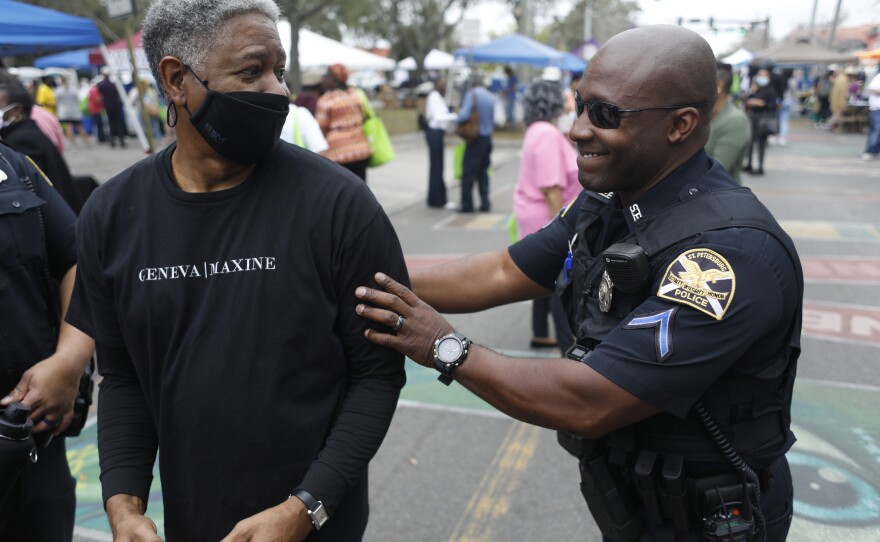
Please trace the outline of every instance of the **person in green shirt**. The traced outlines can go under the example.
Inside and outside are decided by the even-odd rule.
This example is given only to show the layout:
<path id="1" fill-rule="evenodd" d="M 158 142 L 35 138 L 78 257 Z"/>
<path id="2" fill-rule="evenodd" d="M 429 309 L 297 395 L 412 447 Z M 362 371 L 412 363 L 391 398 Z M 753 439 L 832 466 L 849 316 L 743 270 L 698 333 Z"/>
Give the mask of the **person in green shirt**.
<path id="1" fill-rule="evenodd" d="M 710 126 L 710 135 L 705 147 L 705 151 L 719 162 L 737 182 L 741 184 L 740 172 L 744 158 L 750 146 L 751 130 L 749 120 L 744 113 L 732 104 L 730 98 L 730 93 L 732 78 L 732 71 L 729 66 L 719 65 L 717 72 L 718 96 L 713 109 L 713 116 Z"/>

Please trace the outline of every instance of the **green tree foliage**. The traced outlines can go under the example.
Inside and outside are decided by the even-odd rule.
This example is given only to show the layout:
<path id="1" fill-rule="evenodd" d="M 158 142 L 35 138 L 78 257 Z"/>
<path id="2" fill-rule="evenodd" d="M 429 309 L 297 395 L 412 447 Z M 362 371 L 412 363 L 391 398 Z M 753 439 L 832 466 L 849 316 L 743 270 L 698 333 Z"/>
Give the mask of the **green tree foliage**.
<path id="1" fill-rule="evenodd" d="M 367 39 L 386 38 L 391 44 L 392 58 L 402 58 L 413 56 L 418 66 L 418 70 L 422 71 L 426 55 L 434 48 L 452 49 L 453 33 L 468 7 L 475 4 L 477 0 L 374 0 L 364 2 L 360 9 L 349 9 L 347 0 L 346 7 L 340 15 L 341 21 L 352 34 Z M 457 14 L 454 20 L 446 20 L 449 13 Z"/>
<path id="2" fill-rule="evenodd" d="M 571 50 L 583 41 L 583 36 L 585 1 L 593 2 L 592 29 L 592 37 L 601 44 L 605 42 L 616 34 L 636 26 L 635 17 L 640 10 L 637 0 L 579 0 L 564 18 L 556 20 L 539 33 L 539 38 L 543 37 L 545 41 L 555 42 L 557 48 L 565 50 Z"/>
<path id="3" fill-rule="evenodd" d="M 341 9 L 343 2 L 336 0 L 276 0 L 281 8 L 282 16 L 287 18 L 291 26 L 291 42 L 289 47 L 290 63 L 288 82 L 293 92 L 297 92 L 301 89 L 300 80 L 299 51 L 298 37 L 300 28 L 304 27 L 311 20 L 318 21 L 323 18 L 324 21 L 333 21 L 337 12 Z M 333 28 L 339 29 L 338 23 L 322 30 L 316 30 L 322 33 Z M 333 35 L 325 34 L 329 37 L 334 37 Z"/>

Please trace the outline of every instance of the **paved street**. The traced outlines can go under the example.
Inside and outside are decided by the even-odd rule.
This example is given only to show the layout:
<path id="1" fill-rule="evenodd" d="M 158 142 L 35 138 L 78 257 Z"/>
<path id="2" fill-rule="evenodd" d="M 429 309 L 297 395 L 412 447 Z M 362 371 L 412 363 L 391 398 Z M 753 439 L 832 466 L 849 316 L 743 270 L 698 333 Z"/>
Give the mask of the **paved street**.
<path id="1" fill-rule="evenodd" d="M 832 134 L 803 123 L 794 123 L 787 147 L 769 147 L 764 176 L 743 178 L 794 238 L 802 259 L 806 281 L 803 341 L 793 411 L 798 443 L 788 456 L 795 478 L 795 516 L 790 541 L 843 540 L 861 542 L 880 540 L 880 372 L 877 359 L 880 348 L 880 161 L 864 162 L 859 159 L 866 136 L 859 134 Z M 388 438 L 371 465 L 371 518 L 365 542 L 601 540 L 579 493 L 576 462 L 555 443 L 555 433 L 516 422 L 490 408 L 455 383 L 448 388 L 437 382 L 434 372 L 408 362 L 408 381 Z M 427 185 L 427 151 L 419 133 L 395 139 L 398 158 L 392 163 L 368 172 L 369 184 L 393 221 L 411 266 L 426 265 L 468 253 L 505 247 L 508 241 L 505 225 L 511 211 L 512 191 L 518 175 L 518 142 L 496 140 L 492 169 L 492 213 L 469 215 L 426 208 L 424 201 Z M 476 342 L 518 356 L 546 356 L 552 353 L 529 350 L 529 304 L 522 303 L 477 314 L 450 316 L 452 323 Z M 110 540 L 100 498 L 94 425 L 69 443 L 69 458 L 78 482 L 78 540 Z M 74 149 L 66 155 L 76 173 L 92 173 L 102 181 L 143 156 L 139 150 Z M 148 512 L 161 525 L 161 500 L 157 481 Z M 458 201 L 457 187 L 450 186 L 449 198 Z M 451 147 L 447 148 L 447 171 L 451 174 Z"/>

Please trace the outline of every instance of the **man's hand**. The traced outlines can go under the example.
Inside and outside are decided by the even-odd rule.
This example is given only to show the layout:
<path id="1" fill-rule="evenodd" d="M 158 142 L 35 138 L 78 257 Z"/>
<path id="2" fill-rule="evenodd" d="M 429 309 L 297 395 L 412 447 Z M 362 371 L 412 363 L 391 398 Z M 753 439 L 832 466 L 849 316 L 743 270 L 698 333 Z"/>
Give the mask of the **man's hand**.
<path id="1" fill-rule="evenodd" d="M 386 292 L 360 286 L 355 293 L 358 298 L 375 306 L 361 304 L 357 305 L 355 311 L 361 316 L 378 323 L 394 328 L 398 321 L 398 316 L 403 316 L 403 322 L 394 334 L 383 333 L 370 329 L 366 330 L 366 338 L 371 342 L 394 349 L 420 364 L 429 368 L 433 366 L 433 351 L 435 340 L 455 330 L 440 314 L 406 287 L 381 273 L 376 273 L 375 280 Z"/>
<path id="2" fill-rule="evenodd" d="M 73 407 L 82 373 L 77 364 L 72 363 L 57 353 L 36 364 L 26 371 L 14 389 L 0 401 L 0 406 L 5 406 L 13 402 L 20 402 L 32 408 L 30 418 L 35 424 L 34 432 L 53 430 L 56 435 L 62 433 L 69 424 L 73 415 Z"/>
<path id="3" fill-rule="evenodd" d="M 113 535 L 114 542 L 162 542 L 157 533 L 157 528 L 154 522 L 145 516 L 143 502 L 138 498 L 130 495 L 116 494 L 106 501 L 106 509 Z"/>
<path id="4" fill-rule="evenodd" d="M 301 542 L 313 529 L 313 525 L 305 506 L 298 498 L 293 497 L 278 505 L 238 522 L 234 528 L 221 542 Z"/>

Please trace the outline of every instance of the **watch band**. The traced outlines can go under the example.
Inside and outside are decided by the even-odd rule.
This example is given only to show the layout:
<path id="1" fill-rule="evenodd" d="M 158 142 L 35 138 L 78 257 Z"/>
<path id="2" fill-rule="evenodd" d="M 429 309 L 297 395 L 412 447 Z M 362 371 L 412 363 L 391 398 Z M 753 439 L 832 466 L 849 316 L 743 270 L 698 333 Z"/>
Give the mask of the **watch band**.
<path id="1" fill-rule="evenodd" d="M 330 519 L 322 502 L 314 498 L 311 494 L 306 491 L 301 489 L 296 489 L 291 495 L 291 497 L 295 497 L 302 501 L 306 507 L 310 518 L 316 530 L 320 530 L 325 523 Z"/>

